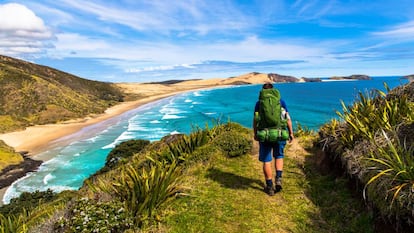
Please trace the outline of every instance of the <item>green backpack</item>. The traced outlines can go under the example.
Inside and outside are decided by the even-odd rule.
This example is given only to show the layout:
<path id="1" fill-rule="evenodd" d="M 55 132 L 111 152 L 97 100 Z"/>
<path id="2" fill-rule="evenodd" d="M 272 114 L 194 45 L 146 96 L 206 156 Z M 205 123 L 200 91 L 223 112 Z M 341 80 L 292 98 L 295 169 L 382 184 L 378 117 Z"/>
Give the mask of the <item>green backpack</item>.
<path id="1" fill-rule="evenodd" d="M 286 129 L 286 120 L 282 120 L 281 113 L 280 94 L 277 89 L 272 88 L 270 89 L 261 89 L 259 96 L 259 110 L 258 115 L 256 118 L 257 127 L 258 131 L 257 136 L 258 134 L 259 141 L 266 141 L 273 142 L 283 140 L 287 140 L 289 137 L 288 133 Z"/>

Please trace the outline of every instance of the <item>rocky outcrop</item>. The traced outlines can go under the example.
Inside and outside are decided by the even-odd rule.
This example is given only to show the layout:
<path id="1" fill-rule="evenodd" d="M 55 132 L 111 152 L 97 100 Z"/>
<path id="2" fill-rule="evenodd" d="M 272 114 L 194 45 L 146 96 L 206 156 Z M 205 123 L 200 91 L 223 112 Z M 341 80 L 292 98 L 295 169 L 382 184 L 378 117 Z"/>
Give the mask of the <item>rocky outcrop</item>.
<path id="1" fill-rule="evenodd" d="M 322 82 L 322 79 L 318 78 L 309 78 L 303 77 L 299 79 L 299 82 Z"/>
<path id="2" fill-rule="evenodd" d="M 284 75 L 277 74 L 273 73 L 269 73 L 268 76 L 269 79 L 273 82 L 279 83 L 288 82 L 299 82 L 299 78 L 298 80 L 296 77 Z"/>
<path id="3" fill-rule="evenodd" d="M 32 159 L 27 156 L 27 152 L 20 152 L 24 158 L 23 162 L 20 163 L 16 165 L 10 165 L 3 169 L 0 173 L 0 189 L 3 188 L 10 186 L 13 182 L 20 178 L 25 176 L 28 172 L 32 172 L 38 169 L 38 168 L 42 163 L 42 161 Z"/>

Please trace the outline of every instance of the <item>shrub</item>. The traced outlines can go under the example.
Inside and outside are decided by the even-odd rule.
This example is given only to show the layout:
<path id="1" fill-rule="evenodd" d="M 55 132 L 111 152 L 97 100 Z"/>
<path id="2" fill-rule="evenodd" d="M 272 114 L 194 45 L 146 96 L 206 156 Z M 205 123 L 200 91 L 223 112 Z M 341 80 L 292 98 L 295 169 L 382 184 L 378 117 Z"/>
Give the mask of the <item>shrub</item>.
<path id="1" fill-rule="evenodd" d="M 62 218 L 56 223 L 55 230 L 68 232 L 83 232 L 87 233 L 92 232 L 121 232 L 132 227 L 133 223 L 132 218 L 127 211 L 122 203 L 116 200 L 105 203 L 101 202 L 95 203 L 91 200 L 84 198 L 76 202 L 70 212 L 70 216 L 67 218 Z"/>
<path id="2" fill-rule="evenodd" d="M 223 151 L 226 156 L 231 157 L 235 157 L 243 155 L 252 150 L 252 141 L 246 138 L 247 137 L 242 134 L 234 131 L 226 131 L 217 136 L 214 141 L 215 145 L 216 145 Z"/>
<path id="3" fill-rule="evenodd" d="M 32 193 L 27 192 L 23 192 L 19 197 L 11 199 L 9 204 L 1 206 L 0 209 L 0 213 L 5 215 L 9 215 L 12 214 L 17 215 L 22 213 L 25 211 L 30 211 L 41 205 L 39 204 L 49 202 L 56 199 L 57 195 L 50 189 L 49 189 L 45 191 L 36 191 Z"/>
<path id="4" fill-rule="evenodd" d="M 150 141 L 146 140 L 139 139 L 137 140 L 129 140 L 121 143 L 114 148 L 108 155 L 106 159 L 105 167 L 109 169 L 115 167 L 115 166 L 121 159 L 130 157 L 136 153 L 138 153 L 143 150 L 146 146 L 150 144 Z"/>
<path id="5" fill-rule="evenodd" d="M 25 125 L 27 125 L 28 122 L 25 120 L 24 119 L 18 120 L 11 116 L 7 115 L 0 115 L 0 123 L 1 121 L 0 128 L 0 133 L 15 131 L 19 129 L 24 129 Z"/>

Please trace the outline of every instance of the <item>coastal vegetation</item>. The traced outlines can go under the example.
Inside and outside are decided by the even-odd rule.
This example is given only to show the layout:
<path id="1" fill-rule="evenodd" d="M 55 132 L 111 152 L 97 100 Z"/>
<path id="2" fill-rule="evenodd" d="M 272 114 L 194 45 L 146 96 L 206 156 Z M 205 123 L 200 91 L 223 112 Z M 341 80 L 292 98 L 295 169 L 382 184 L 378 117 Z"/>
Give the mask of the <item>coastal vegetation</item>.
<path id="1" fill-rule="evenodd" d="M 377 90 L 369 93 L 360 93 L 359 101 L 350 106 L 343 105 L 343 111 L 338 113 L 341 120 L 333 120 L 321 127 L 319 132 L 320 140 L 320 146 L 326 153 L 332 163 L 344 169 L 349 176 L 357 185 L 358 191 L 362 193 L 367 204 L 378 212 L 380 216 L 392 224 L 398 229 L 406 225 L 414 225 L 414 159 L 413 155 L 414 147 L 412 136 L 414 128 L 414 82 L 391 90 L 387 87 L 388 94 Z"/>

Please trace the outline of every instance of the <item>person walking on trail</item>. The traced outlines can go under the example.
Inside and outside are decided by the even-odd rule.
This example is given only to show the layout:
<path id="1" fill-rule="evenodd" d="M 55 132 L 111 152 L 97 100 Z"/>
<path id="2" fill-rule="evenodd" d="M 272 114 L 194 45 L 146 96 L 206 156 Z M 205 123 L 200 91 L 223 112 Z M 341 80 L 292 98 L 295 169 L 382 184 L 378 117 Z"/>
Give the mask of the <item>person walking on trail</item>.
<path id="1" fill-rule="evenodd" d="M 254 138 L 255 140 L 259 141 L 259 161 L 263 162 L 263 171 L 266 184 L 264 190 L 267 194 L 271 196 L 282 190 L 282 176 L 283 168 L 284 148 L 288 139 L 290 143 L 294 139 L 294 135 L 292 127 L 292 122 L 286 104 L 283 99 L 280 98 L 280 94 L 278 90 L 274 88 L 272 83 L 265 83 L 262 88 L 259 95 L 259 99 L 256 103 L 255 107 L 253 120 Z M 272 162 L 272 157 L 275 157 L 275 168 L 276 172 L 275 179 L 275 187 L 273 187 Z"/>

